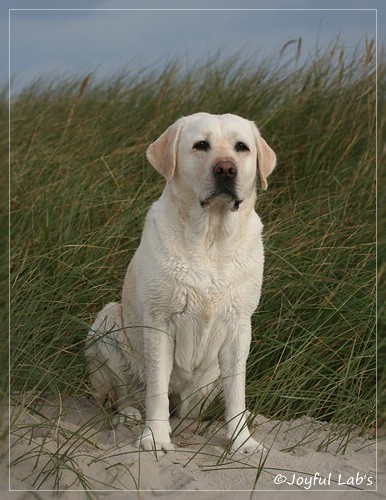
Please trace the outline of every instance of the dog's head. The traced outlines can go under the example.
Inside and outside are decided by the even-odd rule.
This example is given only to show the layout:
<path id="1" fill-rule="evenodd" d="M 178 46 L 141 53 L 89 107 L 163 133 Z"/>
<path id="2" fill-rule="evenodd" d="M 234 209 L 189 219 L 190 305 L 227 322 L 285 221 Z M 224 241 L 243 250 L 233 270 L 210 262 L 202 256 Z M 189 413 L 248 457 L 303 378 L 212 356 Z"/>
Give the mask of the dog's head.
<path id="1" fill-rule="evenodd" d="M 179 119 L 172 125 L 153 143 L 148 147 L 147 156 L 151 164 L 173 185 L 176 195 L 182 199 L 194 196 L 204 209 L 216 203 L 227 203 L 232 210 L 237 210 L 240 204 L 255 191 L 256 174 L 259 170 L 262 188 L 267 189 L 267 178 L 274 169 L 276 162 L 276 155 L 264 140 L 253 122 L 232 114 L 212 115 L 205 113 L 198 113 Z"/>

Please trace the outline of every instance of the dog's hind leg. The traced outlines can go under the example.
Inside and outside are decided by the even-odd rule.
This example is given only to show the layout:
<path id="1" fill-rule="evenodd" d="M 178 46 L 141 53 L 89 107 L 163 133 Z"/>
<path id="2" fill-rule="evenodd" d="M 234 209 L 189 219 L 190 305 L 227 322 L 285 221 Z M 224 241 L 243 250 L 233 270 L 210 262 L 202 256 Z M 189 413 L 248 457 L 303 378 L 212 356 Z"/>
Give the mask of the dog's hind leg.
<path id="1" fill-rule="evenodd" d="M 131 406 L 133 394 L 129 394 L 131 378 L 128 370 L 129 366 L 119 342 L 120 334 L 123 328 L 122 307 L 120 303 L 110 303 L 99 313 L 88 334 L 85 351 L 86 359 L 90 382 L 96 399 L 103 406 L 107 400 L 116 413 L 115 422 L 126 422 L 130 420 L 142 420 L 140 411 Z"/>

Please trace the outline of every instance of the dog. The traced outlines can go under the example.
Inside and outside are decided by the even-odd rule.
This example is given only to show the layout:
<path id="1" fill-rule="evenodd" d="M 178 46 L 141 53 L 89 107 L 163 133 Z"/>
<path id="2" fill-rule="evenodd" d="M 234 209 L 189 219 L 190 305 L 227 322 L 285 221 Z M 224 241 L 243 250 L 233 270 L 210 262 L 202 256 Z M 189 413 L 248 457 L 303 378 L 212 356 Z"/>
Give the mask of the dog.
<path id="1" fill-rule="evenodd" d="M 169 399 L 178 398 L 177 411 L 180 417 L 196 417 L 209 403 L 222 387 L 225 404 L 225 418 L 232 451 L 248 453 L 263 449 L 251 436 L 247 426 L 247 412 L 245 406 L 245 373 L 251 338 L 251 316 L 258 306 L 262 285 L 264 257 L 261 221 L 255 210 L 257 176 L 263 189 L 267 189 L 267 178 L 276 166 L 276 155 L 261 136 L 255 123 L 233 114 L 212 115 L 207 113 L 197 113 L 179 119 L 147 148 L 147 158 L 152 165 L 167 181 L 161 196 L 148 211 L 140 244 L 129 265 L 124 281 L 121 303 L 109 303 L 98 315 L 88 335 L 85 353 L 91 383 L 96 399 L 102 403 L 109 398 L 120 418 L 138 420 L 142 418 L 140 410 L 132 406 L 131 397 L 134 387 L 144 387 L 146 417 L 144 429 L 136 445 L 145 450 L 172 450 Z"/>

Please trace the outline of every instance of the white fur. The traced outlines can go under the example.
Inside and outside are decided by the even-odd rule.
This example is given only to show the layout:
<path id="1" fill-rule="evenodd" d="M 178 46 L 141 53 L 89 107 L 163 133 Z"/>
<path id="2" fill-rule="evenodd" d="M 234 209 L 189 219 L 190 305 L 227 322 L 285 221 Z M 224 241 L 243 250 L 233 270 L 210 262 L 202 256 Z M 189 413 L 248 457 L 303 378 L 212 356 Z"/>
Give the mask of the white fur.
<path id="1" fill-rule="evenodd" d="M 245 396 L 245 369 L 251 338 L 251 316 L 259 302 L 263 272 L 262 224 L 254 209 L 256 193 L 255 182 L 259 170 L 262 186 L 267 188 L 266 179 L 275 166 L 276 156 L 262 138 L 253 123 L 234 115 L 213 115 L 198 113 L 179 120 L 165 131 L 148 149 L 148 158 L 153 165 L 168 181 L 160 199 L 154 203 L 147 215 L 141 242 L 128 268 L 124 283 L 121 304 L 109 304 L 100 312 L 89 333 L 86 351 L 91 381 L 96 397 L 102 402 L 108 395 L 121 415 L 137 419 L 141 417 L 138 410 L 127 405 L 134 386 L 146 388 L 146 424 L 138 443 L 145 450 L 157 449 L 170 450 L 169 395 L 179 395 L 181 402 L 179 414 L 196 416 L 206 396 L 209 402 L 223 384 L 228 438 L 232 440 L 232 449 L 247 452 L 259 449 L 260 445 L 251 438 L 246 423 Z M 234 201 L 226 196 L 219 196 L 203 204 L 213 188 L 212 167 L 220 160 L 232 161 L 237 167 L 237 195 L 242 202 L 238 210 L 234 211 Z M 194 149 L 195 142 L 206 139 L 211 144 L 208 152 Z M 234 145 L 239 140 L 248 145 L 249 151 L 237 152 Z"/>

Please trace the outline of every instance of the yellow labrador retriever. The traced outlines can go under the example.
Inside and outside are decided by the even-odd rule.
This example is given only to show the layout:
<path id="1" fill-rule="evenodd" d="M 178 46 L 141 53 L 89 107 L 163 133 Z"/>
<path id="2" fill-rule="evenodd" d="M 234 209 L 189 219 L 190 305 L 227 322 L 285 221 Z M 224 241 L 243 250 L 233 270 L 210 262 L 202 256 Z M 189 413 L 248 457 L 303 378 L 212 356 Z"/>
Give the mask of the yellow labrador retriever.
<path id="1" fill-rule="evenodd" d="M 262 237 L 262 224 L 254 209 L 256 194 L 256 177 L 259 172 L 262 189 L 267 189 L 267 178 L 275 167 L 276 155 L 261 136 L 254 123 L 233 114 L 215 115 L 199 113 L 176 120 L 147 150 L 148 160 L 167 181 L 160 199 L 154 203 L 147 215 L 140 245 L 129 265 L 123 287 L 122 302 L 108 304 L 98 315 L 88 335 L 86 350 L 91 383 L 97 399 L 102 402 L 109 397 L 121 417 L 141 419 L 139 410 L 130 406 L 131 390 L 139 383 L 146 391 L 146 417 L 144 430 L 137 444 L 145 450 L 173 450 L 170 437 L 169 412 L 169 397 L 179 397 L 178 411 L 181 416 L 196 417 L 205 402 L 210 401 L 218 386 L 222 384 L 225 402 L 227 430 L 232 450 L 249 453 L 262 448 L 250 435 L 246 422 L 245 395 L 245 372 L 251 337 L 251 316 L 258 304 L 262 285 L 264 259 Z"/>

